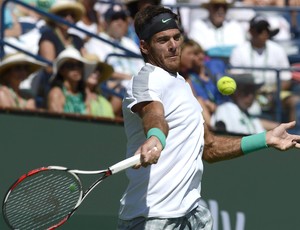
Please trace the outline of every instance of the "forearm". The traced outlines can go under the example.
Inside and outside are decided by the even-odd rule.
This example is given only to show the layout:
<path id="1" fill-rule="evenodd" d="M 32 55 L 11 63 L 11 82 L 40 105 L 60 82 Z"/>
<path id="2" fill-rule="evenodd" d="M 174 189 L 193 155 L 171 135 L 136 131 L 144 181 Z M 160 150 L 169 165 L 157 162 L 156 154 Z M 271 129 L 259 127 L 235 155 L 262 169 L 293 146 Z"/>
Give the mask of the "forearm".
<path id="1" fill-rule="evenodd" d="M 203 157 L 204 160 L 210 163 L 212 163 L 220 161 L 232 159 L 243 155 L 243 153 L 241 147 L 241 138 L 239 137 L 217 136 L 214 135 L 211 141 L 205 141 L 205 143 Z"/>

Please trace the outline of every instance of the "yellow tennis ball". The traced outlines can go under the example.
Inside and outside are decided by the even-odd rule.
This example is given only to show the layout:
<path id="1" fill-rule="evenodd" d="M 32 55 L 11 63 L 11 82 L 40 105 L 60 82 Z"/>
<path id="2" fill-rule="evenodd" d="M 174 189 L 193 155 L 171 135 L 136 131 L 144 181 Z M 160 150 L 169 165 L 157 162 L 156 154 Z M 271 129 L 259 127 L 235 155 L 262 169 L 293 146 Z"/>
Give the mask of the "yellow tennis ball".
<path id="1" fill-rule="evenodd" d="M 226 76 L 224 76 L 218 80 L 217 83 L 217 87 L 220 93 L 224 95 L 230 95 L 234 93 L 236 89 L 237 86 L 235 80 L 233 78 Z"/>

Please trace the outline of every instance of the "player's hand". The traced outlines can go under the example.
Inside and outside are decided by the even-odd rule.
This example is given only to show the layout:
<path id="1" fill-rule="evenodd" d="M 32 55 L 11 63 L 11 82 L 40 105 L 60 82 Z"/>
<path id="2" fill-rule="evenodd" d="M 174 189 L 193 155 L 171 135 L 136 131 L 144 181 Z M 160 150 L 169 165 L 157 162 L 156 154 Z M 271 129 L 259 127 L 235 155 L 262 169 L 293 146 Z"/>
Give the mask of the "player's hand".
<path id="1" fill-rule="evenodd" d="M 268 131 L 266 134 L 266 142 L 268 146 L 276 148 L 276 149 L 284 151 L 293 147 L 300 148 L 300 136 L 298 135 L 293 135 L 288 133 L 287 130 L 292 128 L 295 126 L 296 122 L 294 120 L 293 122 L 285 123 L 280 124 L 280 125 L 272 130 Z"/>
<path id="2" fill-rule="evenodd" d="M 153 136 L 154 137 L 149 138 L 143 145 L 139 147 L 135 154 L 141 154 L 141 163 L 134 166 L 133 168 L 137 169 L 141 167 L 141 166 L 146 167 L 150 165 L 155 164 L 158 162 L 162 149 L 162 148 L 161 144 L 157 138 Z"/>

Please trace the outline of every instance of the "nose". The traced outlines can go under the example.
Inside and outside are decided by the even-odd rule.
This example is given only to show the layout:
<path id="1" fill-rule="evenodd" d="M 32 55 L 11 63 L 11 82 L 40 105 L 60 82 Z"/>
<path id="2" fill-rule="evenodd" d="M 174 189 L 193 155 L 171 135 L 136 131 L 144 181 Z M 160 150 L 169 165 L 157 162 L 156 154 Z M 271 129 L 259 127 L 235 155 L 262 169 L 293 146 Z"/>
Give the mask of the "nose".
<path id="1" fill-rule="evenodd" d="M 176 51 L 177 47 L 178 46 L 176 41 L 172 38 L 171 38 L 169 42 L 169 50 L 172 51 Z"/>

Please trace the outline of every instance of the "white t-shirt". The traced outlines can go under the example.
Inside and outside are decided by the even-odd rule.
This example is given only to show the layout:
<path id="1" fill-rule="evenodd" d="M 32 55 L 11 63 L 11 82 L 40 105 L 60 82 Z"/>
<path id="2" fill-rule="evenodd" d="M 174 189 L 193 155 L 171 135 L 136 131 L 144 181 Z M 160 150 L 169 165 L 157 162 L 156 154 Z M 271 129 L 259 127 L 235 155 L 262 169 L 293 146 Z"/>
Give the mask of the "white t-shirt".
<path id="1" fill-rule="evenodd" d="M 258 67 L 283 68 L 289 68 L 290 66 L 287 56 L 284 50 L 281 46 L 274 42 L 269 39 L 266 43 L 266 47 L 264 51 L 260 54 L 252 48 L 251 43 L 248 41 L 241 45 L 236 47 L 232 52 L 230 59 L 230 64 L 233 66 L 254 67 Z M 267 85 L 276 85 L 276 71 L 263 71 L 255 70 L 252 75 L 257 78 L 257 82 L 263 82 Z M 284 81 L 291 80 L 291 73 L 288 71 L 282 71 L 280 75 L 280 79 Z"/>
<path id="2" fill-rule="evenodd" d="M 224 21 L 223 25 L 219 28 L 217 28 L 208 20 L 197 19 L 191 24 L 191 28 L 189 32 L 189 37 L 197 42 L 201 45 L 204 50 L 208 50 L 212 48 L 226 46 L 235 46 L 241 44 L 246 40 L 246 36 L 241 25 L 237 22 L 232 20 L 228 21 Z"/>
<path id="3" fill-rule="evenodd" d="M 225 124 L 227 133 L 228 132 L 243 134 L 252 134 L 259 133 L 265 131 L 259 119 L 254 117 L 250 117 L 240 110 L 236 104 L 232 102 L 225 102 L 217 107 L 216 111 L 214 113 L 211 118 L 211 126 L 215 128 L 217 122 L 221 121 Z"/>
<path id="4" fill-rule="evenodd" d="M 141 216 L 146 217 L 170 218 L 181 217 L 196 207 L 200 199 L 201 181 L 203 170 L 202 158 L 204 139 L 204 130 L 202 112 L 202 108 L 195 98 L 189 85 L 181 75 L 173 75 L 160 68 L 147 63 L 141 70 L 138 75 L 131 80 L 123 102 L 123 114 L 125 122 L 125 129 L 128 141 L 127 148 L 127 157 L 132 156 L 136 151 L 140 145 L 146 141 L 141 119 L 138 115 L 132 112 L 131 108 L 138 103 L 145 101 L 159 101 L 164 105 L 165 118 L 169 126 L 169 133 L 166 141 L 166 145 L 157 164 L 136 170 L 132 169 L 127 170 L 127 175 L 129 179 L 129 184 L 121 200 L 119 218 L 126 220 Z"/>

